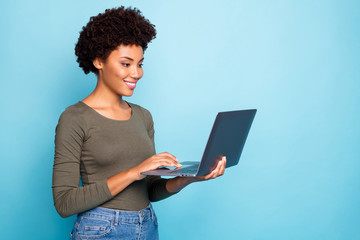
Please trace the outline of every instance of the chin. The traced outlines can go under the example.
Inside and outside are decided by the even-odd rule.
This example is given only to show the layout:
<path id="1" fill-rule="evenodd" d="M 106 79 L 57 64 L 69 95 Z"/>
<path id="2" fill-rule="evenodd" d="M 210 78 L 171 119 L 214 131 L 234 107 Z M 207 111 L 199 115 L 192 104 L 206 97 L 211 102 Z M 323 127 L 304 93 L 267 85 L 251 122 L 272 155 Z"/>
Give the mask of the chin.
<path id="1" fill-rule="evenodd" d="M 130 92 L 123 93 L 125 92 L 119 93 L 119 95 L 126 97 L 131 97 L 132 96 L 134 92 L 132 91 Z"/>

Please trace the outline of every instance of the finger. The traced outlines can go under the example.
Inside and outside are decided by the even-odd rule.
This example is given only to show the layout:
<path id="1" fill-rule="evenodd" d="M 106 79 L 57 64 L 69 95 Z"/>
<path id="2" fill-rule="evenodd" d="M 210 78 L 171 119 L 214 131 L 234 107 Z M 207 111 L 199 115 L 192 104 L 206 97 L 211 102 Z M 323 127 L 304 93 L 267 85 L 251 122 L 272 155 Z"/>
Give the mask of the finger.
<path id="1" fill-rule="evenodd" d="M 220 172 L 220 170 L 223 164 L 223 161 L 222 160 L 218 161 L 218 162 L 215 169 L 213 170 L 217 170 L 215 171 Z"/>
<path id="2" fill-rule="evenodd" d="M 218 170 L 216 169 L 215 169 L 207 175 L 205 176 L 206 180 L 217 178 L 216 177 L 218 173 Z"/>
<path id="3" fill-rule="evenodd" d="M 155 162 L 158 167 L 162 166 L 173 167 L 181 167 L 182 165 L 175 161 L 168 159 L 160 159 Z"/>
<path id="4" fill-rule="evenodd" d="M 170 158 L 166 156 L 162 159 L 167 161 L 170 162 L 176 166 L 180 166 L 181 165 L 182 166 L 180 163 L 172 158 Z"/>
<path id="5" fill-rule="evenodd" d="M 219 176 L 222 176 L 224 174 L 226 166 L 226 157 L 223 157 L 221 166 L 219 172 Z"/>
<path id="6" fill-rule="evenodd" d="M 202 176 L 203 178 L 203 180 L 208 180 L 216 178 L 217 174 L 218 174 L 218 170 L 216 169 L 213 170 L 213 171 L 206 175 Z"/>
<path id="7" fill-rule="evenodd" d="M 164 152 L 157 155 L 163 157 L 165 156 L 170 158 L 176 161 L 179 161 L 175 156 L 167 152 Z"/>
<path id="8" fill-rule="evenodd" d="M 170 161 L 174 163 L 174 164 L 178 164 L 178 160 L 177 159 L 173 159 L 175 158 L 171 155 L 165 154 L 158 154 L 157 156 L 156 154 L 154 159 L 156 159 L 158 161 Z"/>
<path id="9" fill-rule="evenodd" d="M 218 163 L 216 167 L 212 173 L 212 175 L 213 173 L 212 178 L 215 178 L 219 176 L 223 175 L 225 167 L 224 166 L 224 161 L 222 158 Z"/>

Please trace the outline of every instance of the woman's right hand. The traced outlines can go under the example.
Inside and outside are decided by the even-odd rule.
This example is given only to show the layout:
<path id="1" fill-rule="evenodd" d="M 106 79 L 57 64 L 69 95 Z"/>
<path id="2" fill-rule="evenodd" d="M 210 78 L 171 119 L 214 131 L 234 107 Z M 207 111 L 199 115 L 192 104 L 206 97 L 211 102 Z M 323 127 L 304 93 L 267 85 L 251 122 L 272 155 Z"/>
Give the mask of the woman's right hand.
<path id="1" fill-rule="evenodd" d="M 157 169 L 157 168 L 162 166 L 169 167 L 181 167 L 181 164 L 178 163 L 178 159 L 170 153 L 164 152 L 152 156 L 141 163 L 132 169 L 134 172 L 136 180 L 140 180 L 146 177 L 146 176 L 141 174 L 141 172 L 143 172 Z"/>

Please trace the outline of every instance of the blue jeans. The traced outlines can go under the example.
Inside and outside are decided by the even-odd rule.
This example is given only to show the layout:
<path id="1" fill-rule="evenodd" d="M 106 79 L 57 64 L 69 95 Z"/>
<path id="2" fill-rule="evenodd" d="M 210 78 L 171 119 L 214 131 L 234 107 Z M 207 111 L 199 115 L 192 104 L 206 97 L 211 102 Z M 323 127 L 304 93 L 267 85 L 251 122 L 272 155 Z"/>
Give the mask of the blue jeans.
<path id="1" fill-rule="evenodd" d="M 126 211 L 109 209 L 107 208 L 97 207 L 79 214 L 75 223 L 71 235 L 70 240 L 83 239 L 108 239 L 106 240 L 114 239 L 159 240 L 157 218 L 150 203 L 148 207 L 139 211 Z"/>

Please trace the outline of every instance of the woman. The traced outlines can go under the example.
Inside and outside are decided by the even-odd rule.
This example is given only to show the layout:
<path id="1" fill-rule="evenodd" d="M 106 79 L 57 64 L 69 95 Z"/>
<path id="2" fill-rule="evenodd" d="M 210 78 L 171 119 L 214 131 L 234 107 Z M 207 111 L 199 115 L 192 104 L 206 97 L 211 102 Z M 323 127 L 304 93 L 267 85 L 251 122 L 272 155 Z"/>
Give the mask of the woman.
<path id="1" fill-rule="evenodd" d="M 216 178 L 224 173 L 226 162 L 223 158 L 211 174 L 195 178 L 177 177 L 169 180 L 154 176 L 146 177 L 139 173 L 163 166 L 174 167 L 181 167 L 177 158 L 169 153 L 155 154 L 153 121 L 149 111 L 135 104 L 124 101 L 123 96 L 131 96 L 143 74 L 142 64 L 144 60 L 143 54 L 148 44 L 157 35 L 154 26 L 144 18 L 139 10 L 122 7 L 108 10 L 95 17 L 91 17 L 89 23 L 81 31 L 75 51 L 79 65 L 86 74 L 93 72 L 97 77 L 97 84 L 95 90 L 83 100 L 67 108 L 61 115 L 56 129 L 55 146 L 55 155 L 53 171 L 53 194 L 55 207 L 62 217 L 78 214 L 72 233 L 71 239 L 158 239 L 157 219 L 150 202 L 164 199 L 178 192 L 190 183 Z M 80 176 L 84 186 L 79 186 Z"/>

